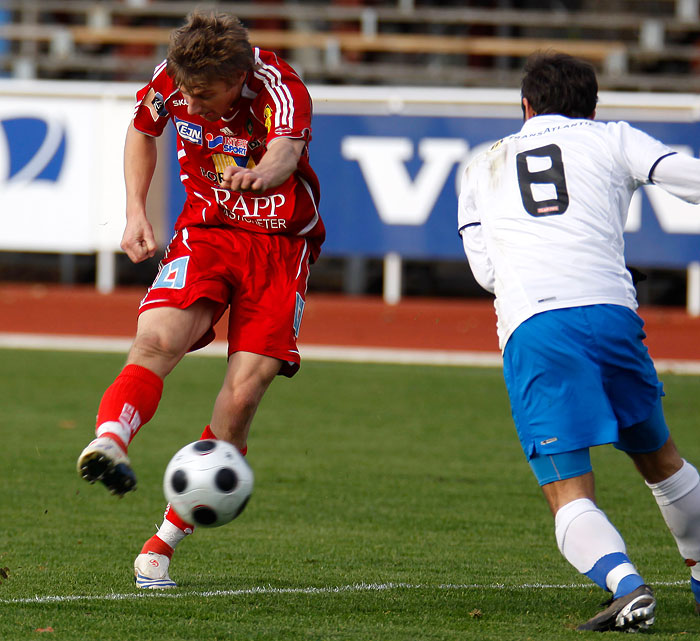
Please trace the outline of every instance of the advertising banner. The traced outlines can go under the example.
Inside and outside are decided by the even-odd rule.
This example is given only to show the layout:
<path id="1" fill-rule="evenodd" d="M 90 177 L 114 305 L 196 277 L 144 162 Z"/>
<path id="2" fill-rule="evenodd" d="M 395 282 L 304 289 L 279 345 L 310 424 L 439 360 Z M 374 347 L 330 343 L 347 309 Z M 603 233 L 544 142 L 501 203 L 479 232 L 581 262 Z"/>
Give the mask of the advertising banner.
<path id="1" fill-rule="evenodd" d="M 127 91 L 117 96 L 103 87 L 81 83 L 25 82 L 3 81 L 0 88 L 0 249 L 14 251 L 80 253 L 93 253 L 99 250 L 118 250 L 124 226 L 123 147 L 124 136 L 133 108 L 133 92 Z"/>
<path id="2" fill-rule="evenodd" d="M 461 175 L 470 158 L 502 137 L 519 129 L 522 121 L 514 119 L 492 118 L 359 116 L 319 115 L 315 121 L 312 157 L 322 185 L 322 211 L 328 232 L 325 252 L 337 254 L 383 255 L 393 251 L 406 258 L 463 258 L 463 252 L 457 232 L 457 200 Z M 681 267 L 700 259 L 700 207 L 686 203 L 653 186 L 645 186 L 637 192 L 631 204 L 626 227 L 627 262 L 637 265 Z M 682 152 L 697 155 L 700 148 L 700 125 L 696 123 L 634 122 L 637 126 Z"/>
<path id="3" fill-rule="evenodd" d="M 503 137 L 519 130 L 522 124 L 517 90 L 438 90 L 385 88 L 311 87 L 314 100 L 313 140 L 310 147 L 312 165 L 319 176 L 322 190 L 321 211 L 328 232 L 323 255 L 379 257 L 394 253 L 408 259 L 463 259 L 463 252 L 457 230 L 457 197 L 461 175 L 469 159 Z M 681 268 L 700 259 L 700 208 L 686 203 L 653 186 L 645 186 L 637 192 L 631 204 L 626 227 L 627 262 L 635 266 Z M 686 95 L 602 94 L 599 101 L 598 120 L 626 120 L 682 152 L 697 155 L 700 150 L 700 98 Z M 174 222 L 185 196 L 179 180 L 175 152 L 171 156 L 170 220 Z"/>
<path id="4" fill-rule="evenodd" d="M 335 87 L 311 87 L 315 110 L 311 158 L 322 185 L 321 209 L 328 232 L 324 255 L 381 257 L 390 254 L 416 259 L 462 259 L 462 250 L 457 231 L 457 197 L 460 175 L 472 156 L 522 126 L 517 90 L 430 89 Z M 0 85 L 0 250 L 81 253 L 118 251 L 124 225 L 123 144 L 137 86 L 125 83 L 104 83 L 1 80 Z M 700 259 L 700 208 L 675 199 L 652 185 L 639 190 L 630 208 L 626 229 L 627 262 L 637 266 L 682 268 Z M 597 118 L 601 120 L 626 120 L 683 152 L 697 155 L 700 150 L 700 98 L 691 95 L 601 94 Z M 175 149 L 166 149 L 168 168 L 164 187 L 158 183 L 151 190 L 165 189 L 167 218 L 170 228 L 181 209 L 184 193 L 180 182 Z"/>

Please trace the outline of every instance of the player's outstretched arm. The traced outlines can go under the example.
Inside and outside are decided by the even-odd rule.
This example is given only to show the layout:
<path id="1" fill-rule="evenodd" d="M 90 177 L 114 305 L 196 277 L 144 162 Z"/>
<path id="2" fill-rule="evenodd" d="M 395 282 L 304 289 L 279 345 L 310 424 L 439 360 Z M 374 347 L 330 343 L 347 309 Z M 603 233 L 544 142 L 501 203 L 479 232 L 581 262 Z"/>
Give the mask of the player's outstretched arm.
<path id="1" fill-rule="evenodd" d="M 672 194 L 690 203 L 700 204 L 700 159 L 691 156 L 683 153 L 677 153 L 665 157 L 660 160 L 655 168 L 651 177 L 655 184 Z"/>
<path id="2" fill-rule="evenodd" d="M 226 167 L 223 176 L 222 184 L 225 188 L 237 191 L 245 191 L 262 192 L 282 184 L 296 169 L 302 152 L 306 143 L 303 139 L 277 138 L 270 142 L 268 149 L 258 165 L 251 169 L 234 166 Z"/>
<path id="3" fill-rule="evenodd" d="M 124 155 L 124 171 L 126 191 L 126 217 L 127 221 L 121 244 L 122 249 L 134 263 L 141 262 L 154 256 L 157 247 L 152 227 L 147 218 L 146 207 L 146 199 L 156 165 L 157 159 L 157 151 L 155 139 L 142 133 L 135 129 L 132 122 L 127 132 Z"/>

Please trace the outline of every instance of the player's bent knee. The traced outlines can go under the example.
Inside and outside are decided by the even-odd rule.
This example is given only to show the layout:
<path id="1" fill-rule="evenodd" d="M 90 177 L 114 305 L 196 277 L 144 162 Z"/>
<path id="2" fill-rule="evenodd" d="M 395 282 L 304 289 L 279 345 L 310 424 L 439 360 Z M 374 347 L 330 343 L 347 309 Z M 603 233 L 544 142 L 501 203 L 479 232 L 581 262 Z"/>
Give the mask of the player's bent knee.
<path id="1" fill-rule="evenodd" d="M 130 361 L 137 361 L 145 360 L 148 362 L 176 363 L 184 354 L 188 350 L 182 341 L 175 338 L 159 332 L 148 331 L 137 333 L 130 352 Z"/>
<path id="2" fill-rule="evenodd" d="M 256 386 L 233 387 L 228 387 L 222 390 L 223 400 L 231 412 L 238 414 L 245 414 L 256 410 L 264 393 L 265 388 L 260 389 Z"/>

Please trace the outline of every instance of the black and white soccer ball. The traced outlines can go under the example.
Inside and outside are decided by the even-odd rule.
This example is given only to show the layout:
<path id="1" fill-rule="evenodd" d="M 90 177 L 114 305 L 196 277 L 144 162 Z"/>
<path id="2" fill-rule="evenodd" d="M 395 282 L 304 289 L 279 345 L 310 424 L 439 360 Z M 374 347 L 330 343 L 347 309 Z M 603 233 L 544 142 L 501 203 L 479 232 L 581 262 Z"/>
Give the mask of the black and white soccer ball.
<path id="1" fill-rule="evenodd" d="M 180 449 L 172 458 L 165 470 L 163 485 L 165 497 L 174 509 L 185 521 L 207 527 L 217 527 L 227 524 L 241 514 L 248 502 L 252 492 L 254 476 L 251 468 L 235 446 L 225 441 L 208 439 L 193 442 Z"/>

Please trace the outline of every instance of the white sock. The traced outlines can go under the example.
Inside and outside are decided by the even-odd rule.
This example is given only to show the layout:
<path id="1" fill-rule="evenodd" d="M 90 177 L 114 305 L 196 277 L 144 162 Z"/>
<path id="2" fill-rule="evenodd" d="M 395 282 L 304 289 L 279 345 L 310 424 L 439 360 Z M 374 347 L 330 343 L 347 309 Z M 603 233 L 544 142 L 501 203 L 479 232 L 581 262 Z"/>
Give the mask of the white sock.
<path id="1" fill-rule="evenodd" d="M 555 532 L 558 545 L 563 557 L 581 573 L 587 576 L 601 587 L 615 594 L 622 580 L 631 576 L 640 578 L 626 581 L 624 585 L 633 584 L 635 588 L 643 582 L 635 568 L 626 555 L 626 546 L 620 534 L 599 508 L 589 498 L 575 500 L 561 507 L 555 517 Z"/>
<path id="2" fill-rule="evenodd" d="M 647 483 L 655 498 L 665 522 L 675 539 L 680 553 L 684 560 L 698 564 L 691 566 L 691 573 L 696 580 L 700 580 L 700 475 L 695 467 L 685 460 L 682 468 L 665 480 L 654 484 Z"/>
<path id="3" fill-rule="evenodd" d="M 100 437 L 107 433 L 112 433 L 119 437 L 127 447 L 131 439 L 132 432 L 128 425 L 124 424 L 119 421 L 109 421 L 102 424 L 96 428 L 96 436 Z"/>
<path id="4" fill-rule="evenodd" d="M 173 549 L 190 533 L 182 530 L 165 518 L 157 533 L 158 538 L 159 538 Z"/>

